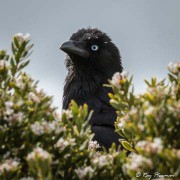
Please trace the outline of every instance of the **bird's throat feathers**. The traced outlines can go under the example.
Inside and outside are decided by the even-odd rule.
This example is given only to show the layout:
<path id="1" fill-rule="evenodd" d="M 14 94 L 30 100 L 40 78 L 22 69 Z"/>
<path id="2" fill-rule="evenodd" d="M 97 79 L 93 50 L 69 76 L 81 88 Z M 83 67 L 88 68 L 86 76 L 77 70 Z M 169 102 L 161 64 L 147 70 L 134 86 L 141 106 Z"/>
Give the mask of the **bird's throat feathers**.
<path id="1" fill-rule="evenodd" d="M 86 70 L 82 68 L 77 70 L 74 66 L 69 66 L 68 69 L 68 73 L 65 80 L 64 92 L 63 99 L 64 103 L 63 101 L 64 108 L 67 108 L 69 103 L 70 103 L 70 100 L 73 99 L 76 101 L 81 101 L 83 102 L 96 92 L 103 84 L 107 82 L 107 79 L 99 72 L 94 71 L 87 69 Z"/>

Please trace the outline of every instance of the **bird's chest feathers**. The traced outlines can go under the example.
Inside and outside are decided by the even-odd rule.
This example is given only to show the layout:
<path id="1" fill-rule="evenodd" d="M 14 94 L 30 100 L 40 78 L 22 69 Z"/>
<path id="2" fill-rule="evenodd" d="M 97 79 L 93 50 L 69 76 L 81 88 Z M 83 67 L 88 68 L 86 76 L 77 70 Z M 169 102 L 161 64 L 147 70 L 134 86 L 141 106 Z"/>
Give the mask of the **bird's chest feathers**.
<path id="1" fill-rule="evenodd" d="M 102 85 L 102 80 L 100 76 L 96 74 L 80 73 L 79 74 L 73 73 L 69 73 L 67 77 L 64 92 L 68 93 L 66 95 L 71 98 L 74 99 L 86 99 L 95 93 Z"/>

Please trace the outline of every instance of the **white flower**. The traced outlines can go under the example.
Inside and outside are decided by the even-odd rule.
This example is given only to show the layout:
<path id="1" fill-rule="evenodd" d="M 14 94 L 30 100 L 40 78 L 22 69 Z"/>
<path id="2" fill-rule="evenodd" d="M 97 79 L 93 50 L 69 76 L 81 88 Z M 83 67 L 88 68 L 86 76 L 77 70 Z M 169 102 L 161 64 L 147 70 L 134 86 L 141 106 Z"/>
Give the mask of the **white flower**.
<path id="1" fill-rule="evenodd" d="M 14 108 L 13 110 L 14 103 L 12 101 L 9 101 L 5 102 L 6 113 L 5 111 L 6 115 L 12 115 L 14 112 Z"/>
<path id="2" fill-rule="evenodd" d="M 9 101 L 5 102 L 6 109 L 7 108 L 11 108 L 15 105 L 14 104 L 12 101 Z"/>
<path id="3" fill-rule="evenodd" d="M 11 124 L 17 122 L 21 123 L 22 122 L 24 117 L 24 113 L 22 112 L 14 113 L 14 110 L 13 109 L 10 109 L 6 110 L 6 115 L 9 115 L 7 116 L 6 116 L 3 118 Z"/>
<path id="4" fill-rule="evenodd" d="M 68 140 L 70 145 L 73 146 L 76 144 L 75 141 L 75 139 L 73 138 L 69 138 Z"/>
<path id="5" fill-rule="evenodd" d="M 138 147 L 142 147 L 146 146 L 147 142 L 148 141 L 140 141 L 135 145 Z"/>
<path id="6" fill-rule="evenodd" d="M 40 99 L 35 93 L 31 92 L 28 94 L 28 99 L 31 100 L 32 100 L 37 103 L 41 102 L 40 101 Z"/>
<path id="7" fill-rule="evenodd" d="M 13 113 L 13 118 L 19 122 L 21 123 L 22 122 L 24 117 L 24 113 L 23 112 L 19 112 L 14 114 Z"/>
<path id="8" fill-rule="evenodd" d="M 36 147 L 38 148 L 35 148 L 32 152 L 27 155 L 27 160 L 35 160 L 37 158 L 43 159 L 44 160 L 51 159 L 51 155 L 46 151 L 40 147 Z"/>
<path id="9" fill-rule="evenodd" d="M 31 37 L 32 36 L 28 33 L 26 33 L 23 38 L 25 42 L 26 41 L 29 41 Z"/>
<path id="10" fill-rule="evenodd" d="M 6 115 L 8 115 L 8 116 L 13 114 L 14 113 L 14 109 L 8 108 L 6 110 Z"/>
<path id="11" fill-rule="evenodd" d="M 54 111 L 53 114 L 54 119 L 58 122 L 59 120 L 59 123 L 62 119 L 61 120 L 62 116 L 56 111 Z"/>
<path id="12" fill-rule="evenodd" d="M 23 100 L 20 100 L 15 104 L 20 107 L 21 106 L 25 103 L 24 102 Z"/>
<path id="13" fill-rule="evenodd" d="M 108 164 L 107 157 L 104 155 L 102 155 L 93 160 L 93 163 L 96 164 L 98 164 L 96 165 L 100 167 L 100 168 Z"/>
<path id="14" fill-rule="evenodd" d="M 11 151 L 7 151 L 3 156 L 3 159 L 8 159 L 9 158 L 11 153 L 9 152 Z"/>
<path id="15" fill-rule="evenodd" d="M 35 123 L 31 125 L 31 129 L 33 133 L 37 135 L 41 135 L 44 134 L 44 128 L 39 122 L 35 122 Z"/>
<path id="16" fill-rule="evenodd" d="M 58 121 L 55 120 L 51 122 L 43 121 L 41 123 L 39 122 L 35 122 L 35 123 L 31 125 L 31 129 L 33 133 L 37 135 L 41 135 L 45 133 L 48 133 L 49 134 L 53 132 L 53 131 L 57 134 L 58 134 L 64 131 L 64 128 L 60 126 Z"/>
<path id="17" fill-rule="evenodd" d="M 180 71 L 180 62 L 173 62 L 175 63 L 171 62 L 168 64 L 168 67 L 169 71 L 173 73 L 174 74 L 178 75 L 178 74 Z"/>
<path id="18" fill-rule="evenodd" d="M 91 166 L 88 166 L 84 168 L 79 168 L 75 170 L 76 173 L 79 179 L 84 179 L 88 174 L 91 179 L 93 176 L 94 171 Z"/>
<path id="19" fill-rule="evenodd" d="M 0 60 L 0 69 L 5 69 L 3 68 L 9 69 L 11 67 L 6 60 Z"/>
<path id="20" fill-rule="evenodd" d="M 122 79 L 127 79 L 128 73 L 125 71 L 124 70 L 121 74 Z"/>
<path id="21" fill-rule="evenodd" d="M 126 71 L 121 72 L 123 73 L 117 72 L 115 73 L 112 78 L 111 82 L 114 86 L 119 87 L 120 87 L 121 80 L 122 82 L 126 81 L 128 74 Z"/>
<path id="22" fill-rule="evenodd" d="M 97 149 L 101 147 L 100 146 L 97 141 L 92 141 L 92 139 L 89 143 L 89 145 L 88 149 L 91 150 Z"/>
<path id="23" fill-rule="evenodd" d="M 138 130 L 143 131 L 145 128 L 145 126 L 141 124 L 138 124 L 137 126 Z"/>
<path id="24" fill-rule="evenodd" d="M 60 151 L 63 151 L 66 147 L 70 145 L 70 143 L 62 138 L 60 138 L 55 145 L 55 147 L 59 148 Z"/>
<path id="25" fill-rule="evenodd" d="M 64 115 L 65 113 L 68 119 L 74 118 L 73 117 L 73 115 L 71 110 L 63 110 L 62 112 Z"/>
<path id="26" fill-rule="evenodd" d="M 145 167 L 143 166 L 147 166 L 151 168 L 153 167 L 153 164 L 151 160 L 146 158 L 141 155 L 133 154 L 131 161 L 130 165 L 129 163 L 128 165 L 127 169 L 128 168 L 135 171 L 140 170 L 138 169 Z"/>
<path id="27" fill-rule="evenodd" d="M 23 78 L 21 73 L 15 80 L 16 81 L 14 81 L 16 86 L 22 90 L 23 88 L 24 90 L 25 84 L 23 81 Z"/>
<path id="28" fill-rule="evenodd" d="M 158 152 L 156 151 L 161 150 L 163 149 L 162 140 L 159 138 L 154 138 L 154 142 L 152 144 L 152 148 L 154 152 Z"/>
<path id="29" fill-rule="evenodd" d="M 22 33 L 18 33 L 13 36 L 17 38 L 19 42 L 28 41 L 29 41 L 31 36 L 29 35 L 31 34 L 27 33 L 24 35 Z"/>
<path id="30" fill-rule="evenodd" d="M 149 153 L 149 152 L 152 153 L 157 153 L 158 151 L 163 149 L 162 140 L 159 138 L 154 138 L 154 142 L 148 141 L 139 141 L 136 145 L 136 147 L 138 147 Z"/>
<path id="31" fill-rule="evenodd" d="M 121 121 L 116 125 L 121 129 L 124 127 L 125 123 L 125 121 Z"/>
<path id="32" fill-rule="evenodd" d="M 119 87 L 120 87 L 121 74 L 118 72 L 116 72 L 113 76 L 111 82 L 114 86 Z"/>
<path id="33" fill-rule="evenodd" d="M 63 151 L 66 147 L 70 145 L 73 146 L 76 144 L 75 141 L 75 139 L 74 138 L 70 138 L 67 140 L 62 139 L 64 138 L 60 138 L 55 145 L 55 147 L 56 147 L 61 151 Z"/>
<path id="34" fill-rule="evenodd" d="M 9 171 L 16 170 L 18 168 L 19 164 L 19 162 L 15 160 L 11 159 L 7 159 L 9 160 L 6 160 L 2 163 L 0 165 L 0 174 L 6 171 L 8 172 Z"/>
<path id="35" fill-rule="evenodd" d="M 51 123 L 52 122 L 43 121 L 42 124 L 43 129 L 44 127 L 44 132 L 49 133 L 53 132 L 55 129 L 56 128 L 54 123 L 53 122 Z"/>
<path id="36" fill-rule="evenodd" d="M 148 116 L 154 114 L 155 114 L 156 110 L 153 106 L 149 106 L 144 112 L 144 114 Z"/>
<path id="37" fill-rule="evenodd" d="M 132 107 L 129 112 L 130 115 L 132 116 L 136 116 L 138 111 L 137 108 L 133 107 Z"/>

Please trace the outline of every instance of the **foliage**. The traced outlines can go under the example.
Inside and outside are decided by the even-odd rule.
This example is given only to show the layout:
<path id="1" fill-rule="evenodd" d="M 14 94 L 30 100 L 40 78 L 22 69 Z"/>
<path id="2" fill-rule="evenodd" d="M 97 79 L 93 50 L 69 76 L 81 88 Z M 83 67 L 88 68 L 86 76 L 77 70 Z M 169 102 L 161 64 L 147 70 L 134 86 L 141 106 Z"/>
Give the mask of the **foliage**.
<path id="1" fill-rule="evenodd" d="M 93 135 L 91 132 L 88 122 L 93 112 L 88 113 L 88 108 L 86 104 L 78 107 L 77 102 L 72 101 L 68 110 L 63 110 L 61 116 L 57 113 L 56 108 L 52 107 L 52 98 L 48 96 L 41 90 L 37 90 L 37 83 L 28 75 L 22 70 L 28 65 L 32 47 L 29 34 L 23 35 L 19 33 L 13 37 L 12 48 L 12 55 L 8 55 L 5 50 L 0 50 L 0 158 L 0 179 L 45 179 L 49 180 L 54 179 L 96 179 L 100 178 L 107 179 L 136 179 L 136 177 L 146 177 L 147 179 L 148 174 L 154 177 L 159 177 L 155 172 L 165 175 L 169 175 L 168 178 L 178 177 L 180 173 L 179 165 L 180 163 L 179 139 L 180 102 L 179 98 L 180 92 L 180 67 L 179 63 L 170 63 L 168 67 L 170 71 L 169 80 L 165 85 L 165 80 L 158 82 L 154 77 L 150 82 L 146 81 L 148 87 L 146 93 L 139 95 L 134 95 L 132 85 L 132 78 L 128 79 L 127 73 L 116 73 L 106 86 L 110 86 L 113 90 L 113 94 L 109 94 L 111 99 L 110 102 L 117 111 L 118 117 L 115 123 L 116 130 L 121 136 L 121 141 L 123 149 L 119 149 L 113 144 L 108 153 L 104 150 L 98 151 L 99 146 L 97 142 L 91 141 Z M 127 151 L 131 152 L 130 156 Z"/>
<path id="2" fill-rule="evenodd" d="M 130 177 L 146 177 L 147 172 L 155 178 L 160 177 L 157 175 L 172 175 L 171 178 L 180 176 L 180 166 L 179 168 L 180 160 L 180 143 L 179 139 L 180 135 L 180 85 L 180 62 L 176 63 L 169 63 L 168 68 L 170 71 L 169 80 L 165 85 L 165 79 L 159 82 L 157 82 L 156 78 L 152 78 L 150 83 L 146 79 L 145 81 L 147 85 L 147 90 L 144 94 L 134 95 L 132 85 L 131 87 L 132 77 L 128 80 L 127 74 L 123 73 L 119 73 L 115 74 L 110 82 L 110 85 L 113 89 L 114 94 L 108 94 L 111 98 L 110 102 L 113 107 L 117 109 L 118 118 L 115 124 L 116 130 L 122 137 L 120 140 L 124 148 L 132 152 L 132 158 L 129 158 L 124 165 L 125 171 Z"/>

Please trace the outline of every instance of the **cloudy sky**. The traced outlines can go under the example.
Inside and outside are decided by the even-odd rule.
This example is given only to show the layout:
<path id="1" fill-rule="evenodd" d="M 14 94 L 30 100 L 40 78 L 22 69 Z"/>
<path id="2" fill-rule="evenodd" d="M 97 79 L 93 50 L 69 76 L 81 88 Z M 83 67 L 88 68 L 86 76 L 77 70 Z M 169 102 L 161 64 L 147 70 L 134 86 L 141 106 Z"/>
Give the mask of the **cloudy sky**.
<path id="1" fill-rule="evenodd" d="M 59 46 L 70 37 L 72 33 L 83 27 L 97 27 L 107 33 L 120 50 L 122 58 L 124 69 L 134 76 L 135 91 L 139 93 L 144 91 L 146 87 L 142 79 L 150 79 L 150 77 L 155 76 L 161 79 L 165 77 L 167 73 L 167 64 L 171 61 L 180 61 L 180 0 L 103 0 L 41 0 L 15 0 L 0 0 L 0 49 L 5 48 L 10 52 L 10 45 L 13 34 L 20 32 L 25 33 L 27 32 L 31 34 L 32 41 L 35 45 L 30 64 L 25 70 L 36 80 L 39 80 L 39 88 L 43 88 L 48 94 L 54 96 L 54 104 L 61 109 L 61 103 L 63 87 L 63 83 L 67 72 L 64 65 L 65 54 L 59 50 Z"/>

